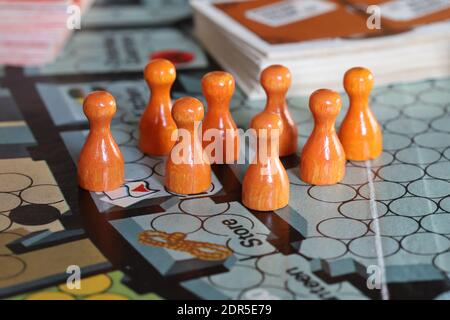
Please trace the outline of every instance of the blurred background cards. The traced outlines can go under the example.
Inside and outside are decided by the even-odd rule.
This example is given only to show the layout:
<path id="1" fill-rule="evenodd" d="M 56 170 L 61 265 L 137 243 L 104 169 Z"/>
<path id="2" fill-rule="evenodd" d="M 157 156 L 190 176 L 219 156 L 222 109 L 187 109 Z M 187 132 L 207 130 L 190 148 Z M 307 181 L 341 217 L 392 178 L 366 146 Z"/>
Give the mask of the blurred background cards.
<path id="1" fill-rule="evenodd" d="M 194 13 L 195 33 L 209 53 L 220 63 L 223 68 L 232 72 L 246 95 L 252 98 L 264 98 L 264 93 L 259 84 L 259 75 L 266 66 L 277 63 L 286 65 L 293 74 L 293 83 L 289 94 L 296 95 L 312 92 L 314 88 L 321 87 L 341 89 L 342 74 L 353 65 L 364 65 L 375 71 L 378 85 L 401 81 L 414 81 L 426 78 L 450 75 L 450 0 L 353 0 L 349 1 L 331 0 L 265 0 L 243 1 L 192 1 Z"/>

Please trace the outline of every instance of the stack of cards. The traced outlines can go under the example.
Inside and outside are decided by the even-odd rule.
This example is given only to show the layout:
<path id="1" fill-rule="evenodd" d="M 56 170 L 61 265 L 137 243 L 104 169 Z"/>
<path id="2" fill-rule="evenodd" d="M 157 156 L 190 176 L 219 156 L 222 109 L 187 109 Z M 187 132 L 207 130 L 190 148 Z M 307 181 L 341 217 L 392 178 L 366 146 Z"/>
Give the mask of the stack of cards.
<path id="1" fill-rule="evenodd" d="M 259 82 L 259 77 L 262 70 L 270 64 L 283 64 L 289 68 L 293 75 L 293 83 L 289 95 L 308 94 L 318 88 L 325 87 L 342 91 L 342 78 L 345 71 L 354 66 L 362 65 L 372 70 L 379 85 L 402 81 L 414 81 L 426 78 L 445 76 L 450 75 L 450 0 L 286 0 L 218 1 L 192 0 L 194 13 L 195 33 L 208 51 L 224 68 L 235 75 L 238 84 L 248 97 L 257 99 L 265 97 Z"/>
<path id="2" fill-rule="evenodd" d="M 0 64 L 15 65 L 21 66 L 40 65 L 52 60 L 56 56 L 71 33 L 74 29 L 79 28 L 79 21 L 81 21 L 81 15 L 89 6 L 93 0 L 0 0 Z"/>

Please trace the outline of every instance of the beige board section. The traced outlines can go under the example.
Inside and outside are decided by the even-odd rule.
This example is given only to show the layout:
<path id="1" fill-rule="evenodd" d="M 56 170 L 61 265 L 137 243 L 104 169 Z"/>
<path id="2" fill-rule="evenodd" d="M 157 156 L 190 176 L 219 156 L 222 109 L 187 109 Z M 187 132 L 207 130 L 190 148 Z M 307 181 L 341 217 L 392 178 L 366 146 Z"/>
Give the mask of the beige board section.
<path id="1" fill-rule="evenodd" d="M 18 207 L 31 205 L 38 206 L 47 205 L 57 209 L 61 215 L 67 212 L 69 208 L 48 166 L 45 161 L 34 161 L 30 158 L 19 158 L 17 159 L 6 159 L 0 160 L 0 232 L 19 228 L 23 228 L 30 232 L 42 230 L 58 231 L 63 229 L 61 223 L 57 220 L 42 224 L 36 223 L 30 223 L 22 224 L 10 218 L 11 211 L 17 209 Z"/>
<path id="2" fill-rule="evenodd" d="M 0 251 L 3 253 L 0 256 L 0 290 L 11 287 L 17 286 L 58 275 L 65 275 L 68 266 L 73 265 L 77 265 L 82 269 L 85 267 L 97 265 L 107 262 L 105 258 L 93 244 L 90 240 L 86 239 L 76 241 L 26 253 L 15 255 L 5 245 L 14 239 L 27 234 L 27 230 L 22 229 L 0 233 Z M 61 278 L 55 279 L 58 283 L 61 282 Z"/>

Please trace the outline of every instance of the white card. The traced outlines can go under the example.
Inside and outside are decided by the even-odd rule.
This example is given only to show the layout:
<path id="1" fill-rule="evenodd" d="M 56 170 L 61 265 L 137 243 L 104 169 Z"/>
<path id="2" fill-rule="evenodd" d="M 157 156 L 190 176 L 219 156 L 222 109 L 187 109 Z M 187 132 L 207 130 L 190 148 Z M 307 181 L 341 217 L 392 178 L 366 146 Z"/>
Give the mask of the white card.
<path id="1" fill-rule="evenodd" d="M 290 1 L 286 0 L 246 11 L 245 14 L 246 18 L 250 19 L 263 24 L 273 27 L 278 27 L 303 20 L 326 13 L 330 12 L 336 9 L 337 6 L 333 3 L 319 0 L 292 0 Z"/>

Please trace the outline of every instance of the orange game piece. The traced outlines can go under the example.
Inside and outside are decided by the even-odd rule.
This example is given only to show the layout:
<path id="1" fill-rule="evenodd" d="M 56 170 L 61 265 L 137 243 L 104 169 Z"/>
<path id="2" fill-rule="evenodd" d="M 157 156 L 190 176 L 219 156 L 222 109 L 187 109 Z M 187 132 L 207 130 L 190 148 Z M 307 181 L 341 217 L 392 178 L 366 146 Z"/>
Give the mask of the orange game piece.
<path id="1" fill-rule="evenodd" d="M 258 139 L 258 145 L 256 159 L 256 163 L 250 164 L 244 176 L 242 188 L 242 201 L 245 206 L 251 209 L 261 211 L 273 211 L 285 207 L 289 201 L 289 180 L 286 171 L 279 158 L 278 141 L 283 129 L 283 124 L 280 116 L 274 113 L 264 112 L 253 118 L 253 123 Z M 266 136 L 261 129 L 267 130 Z M 262 152 L 261 149 L 266 147 L 266 152 Z M 277 128 L 278 131 L 272 130 Z"/>
<path id="2" fill-rule="evenodd" d="M 297 151 L 298 130 L 288 109 L 285 97 L 291 84 L 291 74 L 288 68 L 281 65 L 271 65 L 264 70 L 261 74 L 260 80 L 267 96 L 267 100 L 265 108 L 263 112 L 270 112 L 275 113 L 280 116 L 282 121 L 284 130 L 280 137 L 279 152 L 281 157 L 293 154 Z M 254 128 L 253 119 L 252 120 L 249 127 Z"/>
<path id="3" fill-rule="evenodd" d="M 144 76 L 151 92 L 149 102 L 140 120 L 140 130 L 139 147 L 142 152 L 149 155 L 158 156 L 163 156 L 168 155 L 175 142 L 171 139 L 172 133 L 176 130 L 176 126 L 171 114 L 171 102 L 170 91 L 176 77 L 176 71 L 174 66 L 170 61 L 163 59 L 156 59 L 148 63 L 144 71 Z"/>
<path id="4" fill-rule="evenodd" d="M 346 162 L 344 150 L 335 131 L 335 120 L 341 109 L 342 104 L 340 95 L 336 92 L 326 89 L 319 89 L 310 96 L 309 105 L 314 118 L 315 126 L 302 151 L 300 162 L 300 178 L 306 182 L 315 185 L 328 185 L 337 183 L 343 179 L 345 172 L 345 166 Z"/>
<path id="5" fill-rule="evenodd" d="M 98 192 L 114 190 L 122 185 L 124 181 L 124 158 L 110 131 L 110 123 L 116 111 L 116 103 L 114 97 L 109 93 L 105 91 L 94 91 L 85 98 L 83 106 L 83 110 L 89 121 L 90 131 L 79 157 L 78 166 L 78 182 L 80 187 L 87 190 Z"/>
<path id="6" fill-rule="evenodd" d="M 355 67 L 346 72 L 344 78 L 344 87 L 349 97 L 350 103 L 349 109 L 341 125 L 339 133 L 339 137 L 344 148 L 348 160 L 362 161 L 377 158 L 382 152 L 382 133 L 381 128 L 369 106 L 369 95 L 374 83 L 373 75 L 368 69 L 361 67 Z"/>
<path id="7" fill-rule="evenodd" d="M 203 149 L 200 137 L 198 132 L 201 121 L 204 116 L 204 109 L 202 104 L 198 99 L 191 97 L 184 97 L 177 100 L 174 105 L 172 111 L 172 115 L 178 127 L 178 139 L 171 151 L 166 164 L 166 176 L 165 185 L 169 191 L 179 194 L 197 194 L 207 191 L 211 185 L 211 168 Z"/>
<path id="8" fill-rule="evenodd" d="M 202 90 L 207 102 L 208 107 L 206 115 L 202 124 L 203 140 L 203 147 L 207 149 L 209 144 L 214 146 L 215 138 L 205 139 L 205 133 L 210 129 L 216 129 L 220 130 L 222 139 L 221 143 L 222 147 L 221 150 L 216 148 L 212 153 L 213 158 L 217 161 L 209 161 L 212 163 L 233 163 L 238 159 L 239 139 L 237 127 L 229 110 L 230 103 L 235 87 L 235 83 L 231 74 L 223 71 L 215 71 L 206 74 L 202 79 Z M 227 153 L 227 145 L 232 146 L 229 153 Z"/>

